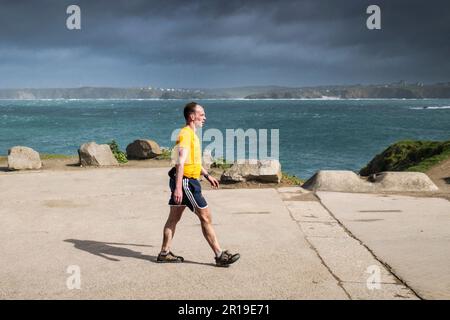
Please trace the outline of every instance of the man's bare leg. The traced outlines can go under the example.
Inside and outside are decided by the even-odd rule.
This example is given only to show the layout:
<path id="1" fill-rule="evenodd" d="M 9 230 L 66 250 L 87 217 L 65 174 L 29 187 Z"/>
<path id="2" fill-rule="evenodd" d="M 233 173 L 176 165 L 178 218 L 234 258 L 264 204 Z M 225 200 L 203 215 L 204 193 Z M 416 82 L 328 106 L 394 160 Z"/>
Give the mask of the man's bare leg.
<path id="1" fill-rule="evenodd" d="M 210 211 L 209 207 L 202 209 L 196 208 L 195 212 L 199 218 L 201 223 L 202 232 L 205 238 L 212 249 L 216 255 L 216 256 L 220 254 L 221 253 L 221 249 L 216 236 L 214 229 L 212 225 L 212 219 Z"/>
<path id="2" fill-rule="evenodd" d="M 171 243 L 175 233 L 176 226 L 180 219 L 185 208 L 185 206 L 171 206 L 169 216 L 164 227 L 163 236 L 163 241 L 161 249 L 162 252 L 168 252 L 170 249 Z"/>

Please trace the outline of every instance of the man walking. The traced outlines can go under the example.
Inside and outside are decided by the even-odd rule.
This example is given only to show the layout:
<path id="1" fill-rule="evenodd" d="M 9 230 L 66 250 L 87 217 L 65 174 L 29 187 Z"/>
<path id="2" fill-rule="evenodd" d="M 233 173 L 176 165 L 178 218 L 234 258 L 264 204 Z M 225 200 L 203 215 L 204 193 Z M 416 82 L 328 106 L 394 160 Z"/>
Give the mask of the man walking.
<path id="1" fill-rule="evenodd" d="M 186 105 L 184 109 L 184 116 L 186 121 L 186 125 L 180 132 L 174 149 L 174 153 L 177 158 L 176 166 L 169 171 L 170 181 L 171 197 L 169 201 L 170 211 L 167 221 L 164 227 L 162 247 L 156 262 L 184 262 L 184 257 L 177 256 L 170 251 L 170 246 L 175 232 L 176 226 L 181 217 L 186 206 L 198 216 L 201 223 L 202 233 L 215 254 L 216 265 L 222 267 L 227 267 L 231 264 L 237 261 L 241 256 L 237 253 L 233 254 L 226 250 L 222 250 L 217 239 L 214 229 L 212 225 L 211 213 L 206 201 L 202 195 L 200 182 L 198 180 L 201 174 L 209 181 L 213 188 L 217 189 L 220 183 L 206 171 L 202 166 L 202 156 L 199 139 L 196 134 L 196 128 L 201 128 L 206 120 L 204 108 L 195 102 L 191 102 Z"/>

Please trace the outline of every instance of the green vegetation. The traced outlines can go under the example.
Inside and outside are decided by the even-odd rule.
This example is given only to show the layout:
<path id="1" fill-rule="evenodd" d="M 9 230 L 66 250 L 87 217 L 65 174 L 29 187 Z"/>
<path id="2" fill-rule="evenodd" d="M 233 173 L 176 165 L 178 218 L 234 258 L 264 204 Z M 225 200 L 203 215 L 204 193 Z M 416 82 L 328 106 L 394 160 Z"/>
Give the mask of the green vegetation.
<path id="1" fill-rule="evenodd" d="M 120 151 L 119 147 L 116 141 L 114 140 L 107 144 L 109 145 L 113 154 L 119 163 L 127 163 L 128 161 L 126 154 L 122 151 Z"/>
<path id="2" fill-rule="evenodd" d="M 155 159 L 160 160 L 171 160 L 171 156 L 173 148 L 161 148 L 161 150 L 162 154 L 156 157 Z"/>
<path id="3" fill-rule="evenodd" d="M 390 146 L 381 153 L 377 155 L 374 159 L 370 161 L 368 165 L 360 170 L 360 175 L 366 176 L 372 174 L 384 171 L 413 171 L 424 172 L 440 162 L 450 157 L 450 141 L 438 142 L 440 141 L 421 141 L 403 140 L 405 141 L 400 141 Z"/>
<path id="4" fill-rule="evenodd" d="M 302 185 L 304 182 L 305 181 L 299 178 L 294 175 L 291 175 L 287 173 L 282 171 L 282 176 L 281 183 L 285 183 L 295 185 Z"/>
<path id="5" fill-rule="evenodd" d="M 223 169 L 221 170 L 226 170 L 230 168 L 234 164 L 232 163 L 226 162 L 226 161 L 223 157 L 219 157 L 221 158 L 214 159 L 213 164 L 212 162 L 211 167 L 216 168 Z"/>

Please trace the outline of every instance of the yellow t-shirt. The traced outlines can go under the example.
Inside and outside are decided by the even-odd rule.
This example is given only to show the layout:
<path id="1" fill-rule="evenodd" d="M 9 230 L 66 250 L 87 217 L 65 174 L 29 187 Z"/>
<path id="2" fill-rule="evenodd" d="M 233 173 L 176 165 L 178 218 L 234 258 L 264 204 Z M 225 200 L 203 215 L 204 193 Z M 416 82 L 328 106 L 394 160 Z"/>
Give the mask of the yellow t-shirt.
<path id="1" fill-rule="evenodd" d="M 198 179 L 201 173 L 202 163 L 201 151 L 199 139 L 193 130 L 188 126 L 183 127 L 178 136 L 174 150 L 175 156 L 178 160 L 178 154 L 179 148 L 183 148 L 189 151 L 188 153 L 186 161 L 184 165 L 184 171 L 183 175 L 189 178 Z"/>

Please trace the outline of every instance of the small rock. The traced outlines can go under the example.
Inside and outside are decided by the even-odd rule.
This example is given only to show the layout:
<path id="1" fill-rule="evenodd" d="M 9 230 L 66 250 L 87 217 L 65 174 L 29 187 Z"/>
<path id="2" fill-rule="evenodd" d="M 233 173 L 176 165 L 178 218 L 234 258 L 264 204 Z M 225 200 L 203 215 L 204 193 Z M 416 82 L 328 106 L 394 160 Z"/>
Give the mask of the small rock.
<path id="1" fill-rule="evenodd" d="M 149 159 L 154 158 L 162 154 L 161 150 L 159 146 L 156 142 L 152 140 L 138 139 L 133 142 L 127 146 L 126 151 L 128 159 L 139 159 L 137 160 L 145 159 Z"/>
<path id="2" fill-rule="evenodd" d="M 22 146 L 15 146 L 8 151 L 8 169 L 11 170 L 41 169 L 42 164 L 39 153 L 31 148 Z"/>
<path id="3" fill-rule="evenodd" d="M 109 145 L 105 144 L 99 145 L 94 142 L 90 142 L 82 145 L 78 151 L 81 166 L 115 166 L 119 165 L 110 148 Z"/>

